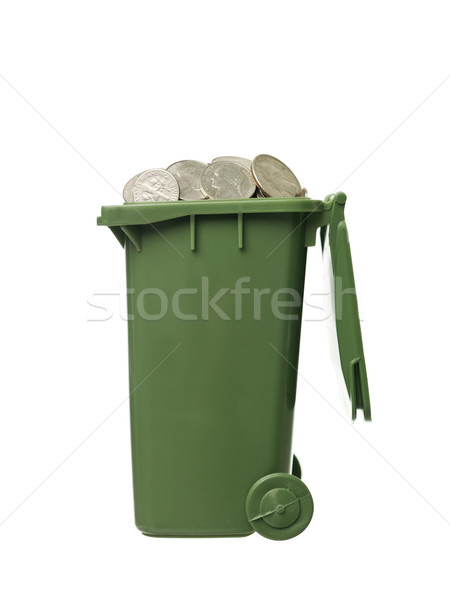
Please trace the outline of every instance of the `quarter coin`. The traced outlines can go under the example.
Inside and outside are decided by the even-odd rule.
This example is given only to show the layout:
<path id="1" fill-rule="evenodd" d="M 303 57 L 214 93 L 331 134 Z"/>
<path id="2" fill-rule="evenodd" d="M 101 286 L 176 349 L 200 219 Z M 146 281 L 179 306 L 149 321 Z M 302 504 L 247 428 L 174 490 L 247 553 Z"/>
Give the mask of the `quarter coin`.
<path id="1" fill-rule="evenodd" d="M 234 162 L 220 161 L 216 161 L 205 167 L 201 175 L 201 189 L 205 196 L 212 199 L 234 199 L 250 198 L 255 192 L 256 186 L 251 173 L 248 169 Z"/>
<path id="2" fill-rule="evenodd" d="M 163 169 L 151 169 L 142 173 L 137 180 L 134 186 L 133 197 L 135 202 L 165 202 L 178 200 L 179 196 L 179 189 L 178 184 L 174 176 Z"/>
<path id="3" fill-rule="evenodd" d="M 267 197 L 300 197 L 302 189 L 298 180 L 294 174 L 285 164 L 275 157 L 265 154 L 256 156 L 252 163 L 252 172 L 258 186 Z"/>
<path id="4" fill-rule="evenodd" d="M 183 160 L 172 164 L 166 170 L 175 177 L 179 186 L 181 200 L 199 200 L 205 198 L 205 197 L 200 187 L 200 177 L 203 170 L 207 165 L 201 162 L 193 160 Z"/>

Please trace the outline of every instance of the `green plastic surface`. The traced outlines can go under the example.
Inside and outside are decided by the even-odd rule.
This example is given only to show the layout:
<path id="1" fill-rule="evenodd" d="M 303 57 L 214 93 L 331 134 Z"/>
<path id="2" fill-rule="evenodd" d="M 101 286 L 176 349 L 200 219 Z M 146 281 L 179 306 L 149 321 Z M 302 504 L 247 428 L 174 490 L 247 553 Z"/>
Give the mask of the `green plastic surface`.
<path id="1" fill-rule="evenodd" d="M 271 293 L 259 296 L 259 312 L 255 312 L 255 289 L 275 291 L 289 288 L 302 298 L 308 245 L 314 245 L 318 228 L 329 224 L 338 248 L 342 246 L 336 223 L 339 213 L 335 196 L 325 202 L 303 198 L 192 201 L 103 207 L 98 223 L 109 227 L 125 249 L 127 269 L 130 397 L 133 476 L 136 526 L 145 534 L 156 536 L 234 536 L 251 534 L 256 526 L 247 517 L 245 503 L 250 488 L 259 480 L 273 473 L 300 480 L 288 474 L 292 465 L 291 442 L 296 389 L 302 305 L 291 302 L 274 314 Z M 354 334 L 355 316 L 350 305 L 338 330 L 343 365 L 357 358 L 361 366 L 362 347 Z M 334 261 L 339 272 L 344 271 L 350 255 L 337 252 Z M 366 372 L 359 369 L 360 379 L 348 378 L 357 395 Z M 248 291 L 241 295 L 241 308 L 237 312 L 237 282 Z M 167 313 L 156 319 L 164 304 L 161 294 L 167 298 Z M 183 318 L 174 314 L 174 305 L 182 311 Z M 344 324 L 351 323 L 351 340 Z"/>
<path id="2" fill-rule="evenodd" d="M 356 418 L 358 410 L 362 410 L 365 420 L 371 420 L 371 412 L 367 376 L 361 332 L 350 246 L 347 227 L 345 222 L 344 211 L 347 196 L 341 192 L 329 197 L 332 204 L 329 226 L 329 241 L 335 286 L 339 280 L 339 315 L 336 315 L 336 324 L 340 358 L 343 375 L 352 405 L 352 420 Z"/>

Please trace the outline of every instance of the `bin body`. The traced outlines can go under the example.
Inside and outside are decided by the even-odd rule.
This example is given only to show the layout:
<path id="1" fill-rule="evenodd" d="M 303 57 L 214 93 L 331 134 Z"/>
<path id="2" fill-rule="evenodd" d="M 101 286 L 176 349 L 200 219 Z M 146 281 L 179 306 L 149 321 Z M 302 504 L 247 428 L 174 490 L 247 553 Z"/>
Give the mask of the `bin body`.
<path id="1" fill-rule="evenodd" d="M 291 474 L 291 444 L 307 247 L 315 244 L 317 229 L 321 228 L 322 247 L 329 256 L 333 276 L 331 290 L 340 360 L 353 420 L 361 411 L 367 421 L 372 417 L 349 241 L 344 215 L 346 196 L 341 192 L 326 197 L 324 202 L 307 198 L 184 201 L 104 206 L 97 224 L 109 227 L 125 249 L 127 272 L 131 433 L 135 516 L 138 529 L 151 536 L 240 536 L 256 531 L 270 539 L 290 539 L 305 530 L 314 514 L 312 496 L 302 479 L 298 461 Z"/>
<path id="2" fill-rule="evenodd" d="M 139 227 L 139 251 L 127 237 L 125 243 L 127 272 L 131 430 L 135 516 L 137 528 L 147 535 L 178 536 L 210 536 L 245 535 L 254 532 L 245 514 L 245 500 L 252 483 L 272 472 L 290 472 L 292 424 L 296 390 L 301 314 L 306 258 L 305 223 L 309 213 L 288 211 L 276 213 L 236 214 L 208 214 L 181 217 Z"/>

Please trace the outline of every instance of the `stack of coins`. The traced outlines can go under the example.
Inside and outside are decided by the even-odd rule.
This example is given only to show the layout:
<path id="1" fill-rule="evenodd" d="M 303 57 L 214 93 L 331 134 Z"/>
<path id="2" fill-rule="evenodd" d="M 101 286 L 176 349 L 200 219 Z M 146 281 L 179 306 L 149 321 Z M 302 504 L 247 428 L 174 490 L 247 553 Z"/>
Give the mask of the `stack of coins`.
<path id="1" fill-rule="evenodd" d="M 193 160 L 185 160 L 174 163 L 166 169 L 150 169 L 137 174 L 127 182 L 123 191 L 123 196 L 126 203 L 135 203 L 202 200 L 207 199 L 235 199 L 275 197 L 305 197 L 307 192 L 300 184 L 293 172 L 281 160 L 266 154 L 260 154 L 252 160 L 233 156 L 223 156 L 215 158 L 208 164 Z"/>

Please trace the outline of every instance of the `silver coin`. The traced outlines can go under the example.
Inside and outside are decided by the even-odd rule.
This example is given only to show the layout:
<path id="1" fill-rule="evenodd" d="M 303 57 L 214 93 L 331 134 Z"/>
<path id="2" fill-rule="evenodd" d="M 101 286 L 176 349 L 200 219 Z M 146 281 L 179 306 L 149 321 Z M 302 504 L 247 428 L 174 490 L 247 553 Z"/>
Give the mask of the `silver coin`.
<path id="1" fill-rule="evenodd" d="M 142 173 L 137 180 L 134 186 L 133 195 L 134 202 L 165 202 L 178 200 L 179 196 L 179 189 L 178 184 L 174 176 L 163 169 L 151 169 Z"/>
<path id="2" fill-rule="evenodd" d="M 252 173 L 258 186 L 267 197 L 300 197 L 302 189 L 298 180 L 294 174 L 284 163 L 272 156 L 265 154 L 256 156 L 252 163 Z"/>
<path id="3" fill-rule="evenodd" d="M 173 175 L 177 181 L 179 186 L 181 200 L 198 200 L 206 198 L 200 188 L 200 177 L 203 170 L 207 165 L 201 162 L 193 160 L 183 160 L 172 164 L 166 170 Z"/>
<path id="4" fill-rule="evenodd" d="M 129 203 L 134 202 L 133 193 L 133 189 L 135 184 L 138 179 L 143 173 L 144 172 L 141 172 L 130 179 L 125 186 L 123 190 L 123 197 L 125 201 L 125 202 Z"/>
<path id="5" fill-rule="evenodd" d="M 218 157 L 213 159 L 212 162 L 234 162 L 243 166 L 249 170 L 251 170 L 252 161 L 248 159 L 234 156 L 221 156 L 223 157 Z"/>
<path id="6" fill-rule="evenodd" d="M 201 189 L 205 196 L 212 199 L 233 199 L 250 198 L 255 192 L 256 186 L 251 173 L 248 169 L 234 162 L 220 161 L 216 161 L 205 167 L 201 175 Z"/>

